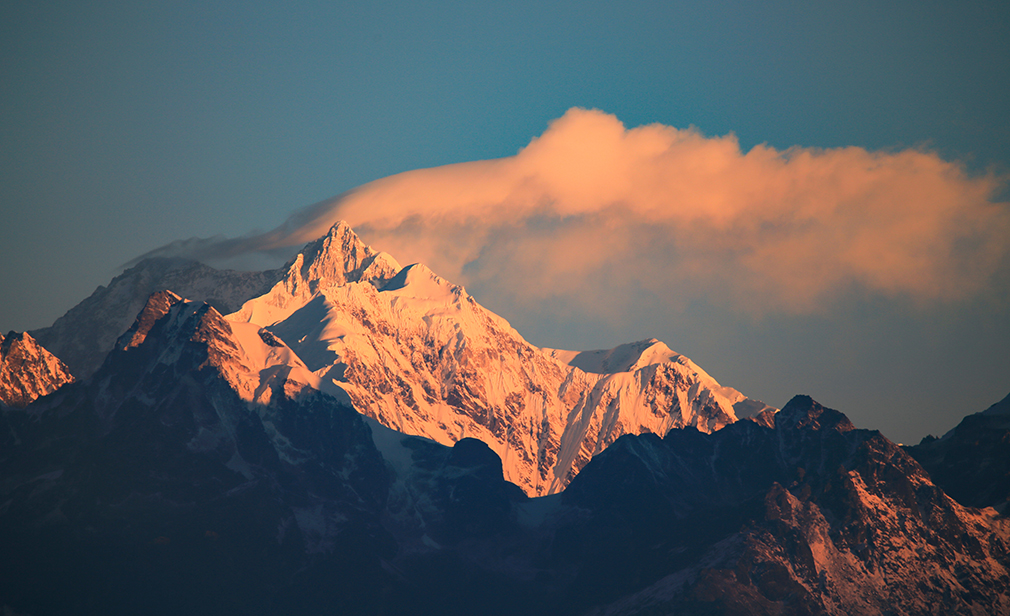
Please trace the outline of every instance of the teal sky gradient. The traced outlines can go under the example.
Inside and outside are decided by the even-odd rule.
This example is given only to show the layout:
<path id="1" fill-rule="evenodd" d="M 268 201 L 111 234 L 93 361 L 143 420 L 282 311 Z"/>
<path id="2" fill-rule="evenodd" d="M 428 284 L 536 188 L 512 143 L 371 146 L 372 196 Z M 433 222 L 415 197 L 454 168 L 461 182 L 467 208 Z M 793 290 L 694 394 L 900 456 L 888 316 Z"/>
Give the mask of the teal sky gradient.
<path id="1" fill-rule="evenodd" d="M 599 108 L 630 127 L 656 122 L 677 127 L 697 126 L 706 135 L 736 134 L 744 150 L 763 142 L 778 148 L 859 146 L 874 150 L 924 146 L 975 171 L 1010 171 L 1010 2 L 500 2 L 306 2 L 290 4 L 257 2 L 98 2 L 5 2 L 0 8 L 0 329 L 26 330 L 47 325 L 114 275 L 133 257 L 176 239 L 221 234 L 232 237 L 274 227 L 295 210 L 369 181 L 411 169 L 513 155 L 571 107 Z M 720 381 L 780 407 L 792 393 L 806 393 L 899 441 L 950 428 L 961 415 L 981 410 L 1010 392 L 1008 272 L 1002 271 L 992 292 L 954 305 L 916 307 L 911 301 L 849 298 L 828 315 L 747 317 L 718 306 L 693 305 L 674 316 L 652 312 L 622 326 L 538 321 L 537 315 L 503 314 L 534 343 L 546 346 L 612 346 L 632 337 L 656 336 L 696 361 Z"/>

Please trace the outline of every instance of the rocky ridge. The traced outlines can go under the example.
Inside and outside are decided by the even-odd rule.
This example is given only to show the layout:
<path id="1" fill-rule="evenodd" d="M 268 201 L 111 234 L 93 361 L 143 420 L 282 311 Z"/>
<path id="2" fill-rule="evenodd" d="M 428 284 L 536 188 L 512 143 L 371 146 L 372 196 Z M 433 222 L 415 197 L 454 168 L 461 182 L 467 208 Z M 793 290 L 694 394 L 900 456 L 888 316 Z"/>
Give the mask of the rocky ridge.
<path id="1" fill-rule="evenodd" d="M 590 463 L 561 496 L 568 505 L 592 512 L 572 536 L 577 557 L 586 559 L 584 573 L 572 586 L 591 614 L 692 613 L 724 614 L 1010 614 L 1010 522 L 993 510 L 964 507 L 946 495 L 909 455 L 875 431 L 856 430 L 843 414 L 821 406 L 807 396 L 797 396 L 777 414 L 772 429 L 741 421 L 709 436 L 689 429 L 671 431 L 663 440 L 649 435 L 624 437 Z M 629 566 L 617 579 L 600 580 L 596 573 L 622 554 Z M 622 519 L 620 527 L 643 530 L 615 531 L 609 524 Z"/>
<path id="2" fill-rule="evenodd" d="M 378 525 L 389 484 L 388 472 L 360 415 L 344 403 L 311 387 L 312 373 L 292 367 L 290 351 L 272 336 L 240 331 L 206 303 L 187 301 L 168 291 L 155 294 L 91 379 L 70 385 L 22 410 L 9 410 L 0 416 L 0 555 L 0 597 L 27 613 L 262 613 L 281 589 L 293 586 L 290 577 L 333 551 L 346 555 L 345 566 L 381 576 L 378 559 L 388 538 Z"/>
<path id="3" fill-rule="evenodd" d="M 155 257 L 143 260 L 114 278 L 107 286 L 100 286 L 91 295 L 54 322 L 52 326 L 31 331 L 32 335 L 44 346 L 66 363 L 77 379 L 85 379 L 91 376 L 100 366 L 120 335 L 129 327 L 152 293 L 167 289 L 194 301 L 206 301 L 223 313 L 234 312 L 244 301 L 261 294 L 271 287 L 279 277 L 280 271 L 246 272 L 219 270 L 188 259 Z"/>
<path id="4" fill-rule="evenodd" d="M 985 410 L 965 417 L 955 428 L 940 438 L 926 437 L 917 445 L 903 448 L 927 470 L 937 485 L 960 503 L 974 507 L 994 507 L 1004 515 L 1010 514 L 1010 395 Z"/>
<path id="5" fill-rule="evenodd" d="M 515 529 L 513 506 L 527 499 L 517 487 L 502 480 L 500 459 L 483 443 L 465 438 L 451 448 L 373 425 L 344 401 L 319 391 L 310 372 L 292 365 L 292 354 L 283 342 L 257 326 L 226 321 L 212 306 L 164 291 L 153 295 L 92 378 L 68 386 L 22 409 L 0 408 L 0 602 L 5 613 L 208 614 L 272 614 L 317 613 L 337 606 L 350 613 L 430 613 L 441 601 L 438 594 L 416 584 L 425 572 L 442 565 L 441 549 Z"/>

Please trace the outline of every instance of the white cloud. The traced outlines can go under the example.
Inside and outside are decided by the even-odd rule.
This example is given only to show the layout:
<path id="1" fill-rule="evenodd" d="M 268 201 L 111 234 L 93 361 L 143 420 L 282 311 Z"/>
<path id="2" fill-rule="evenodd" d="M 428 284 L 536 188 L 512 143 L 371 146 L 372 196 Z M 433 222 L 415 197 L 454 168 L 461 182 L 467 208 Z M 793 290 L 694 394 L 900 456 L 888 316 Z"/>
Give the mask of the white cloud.
<path id="1" fill-rule="evenodd" d="M 838 294 L 855 288 L 923 301 L 960 299 L 978 291 L 1007 258 L 1010 216 L 1007 203 L 993 203 L 1003 178 L 968 175 L 961 166 L 924 151 L 869 152 L 861 148 L 775 150 L 763 145 L 742 153 L 735 136 L 707 137 L 692 129 L 678 129 L 657 124 L 627 129 L 615 117 L 596 110 L 571 109 L 515 156 L 407 172 L 373 182 L 299 212 L 273 232 L 227 243 L 227 254 L 303 243 L 322 235 L 333 222 L 344 218 L 370 243 L 404 263 L 422 261 L 448 279 L 495 292 L 518 306 L 544 306 L 561 297 L 600 318 L 620 314 L 624 305 L 644 295 L 667 304 L 701 297 L 753 312 L 812 312 L 829 306 Z"/>

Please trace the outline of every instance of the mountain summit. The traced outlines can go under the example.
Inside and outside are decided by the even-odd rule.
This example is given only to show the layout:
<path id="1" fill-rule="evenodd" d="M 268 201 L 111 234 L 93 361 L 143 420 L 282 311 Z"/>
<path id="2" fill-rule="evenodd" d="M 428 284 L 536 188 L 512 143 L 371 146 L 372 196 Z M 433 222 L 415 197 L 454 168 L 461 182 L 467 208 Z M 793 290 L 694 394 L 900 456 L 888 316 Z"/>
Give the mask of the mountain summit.
<path id="1" fill-rule="evenodd" d="M 744 417 L 766 416 L 775 410 L 717 382 L 694 363 L 653 338 L 608 349 L 582 352 L 538 348 L 525 340 L 506 320 L 482 307 L 464 288 L 442 278 L 421 263 L 403 267 L 391 256 L 367 246 L 343 220 L 309 244 L 282 269 L 260 272 L 221 271 L 193 261 L 157 258 L 144 260 L 100 288 L 50 326 L 34 333 L 83 380 L 94 374 L 111 350 L 131 342 L 119 340 L 139 312 L 156 310 L 150 302 L 176 302 L 161 292 L 210 305 L 230 323 L 237 336 L 277 342 L 273 352 L 255 360 L 272 362 L 259 369 L 302 374 L 300 381 L 353 404 L 358 411 L 392 429 L 451 445 L 469 436 L 485 442 L 502 459 L 505 476 L 531 497 L 561 491 L 588 461 L 623 434 L 664 433 L 687 425 L 709 433 Z M 235 368 L 244 396 L 260 396 L 270 389 Z"/>
<path id="2" fill-rule="evenodd" d="M 393 429 L 450 445 L 469 436 L 485 442 L 503 459 L 505 476 L 531 496 L 559 492 L 594 455 L 625 433 L 653 432 L 662 435 L 674 427 L 692 426 L 709 433 L 767 406 L 719 384 L 695 364 L 654 339 L 609 350 L 583 353 L 538 348 L 530 344 L 502 318 L 484 308 L 460 286 L 445 280 L 420 263 L 401 268 L 392 257 L 367 247 L 343 221 L 338 223 L 322 238 L 306 246 L 270 291 L 249 301 L 227 319 L 262 326 L 285 342 L 319 378 L 323 391 L 345 391 L 360 412 Z"/>
<path id="3" fill-rule="evenodd" d="M 12 331 L 5 336 L 0 335 L 0 403 L 16 407 L 24 407 L 39 397 L 51 393 L 63 385 L 74 380 L 66 364 L 43 347 L 27 332 L 19 333 Z"/>
<path id="4" fill-rule="evenodd" d="M 231 320 L 270 324 L 282 320 L 309 301 L 322 288 L 360 282 L 381 286 L 401 269 L 400 265 L 388 254 L 375 251 L 363 243 L 344 221 L 334 225 L 325 236 L 306 245 L 286 268 L 279 281 L 263 295 L 245 303 Z"/>

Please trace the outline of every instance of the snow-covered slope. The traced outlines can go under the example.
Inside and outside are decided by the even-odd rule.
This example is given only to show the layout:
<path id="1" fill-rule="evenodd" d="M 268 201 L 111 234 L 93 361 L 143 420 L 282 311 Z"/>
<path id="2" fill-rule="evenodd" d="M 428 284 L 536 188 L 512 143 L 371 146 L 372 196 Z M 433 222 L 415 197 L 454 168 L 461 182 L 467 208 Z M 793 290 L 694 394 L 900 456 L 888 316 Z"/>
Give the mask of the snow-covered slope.
<path id="1" fill-rule="evenodd" d="M 400 270 L 400 266 L 389 254 L 376 252 L 361 242 L 346 223 L 340 221 L 323 237 L 306 245 L 287 268 L 278 282 L 254 302 L 247 302 L 231 320 L 269 324 L 281 321 L 314 297 L 321 288 L 359 282 L 381 286 Z"/>
<path id="2" fill-rule="evenodd" d="M 503 319 L 482 307 L 461 287 L 448 282 L 419 263 L 401 269 L 392 257 L 366 247 L 343 221 L 299 254 L 282 279 L 267 294 L 249 301 L 228 320 L 264 326 L 287 343 L 318 377 L 323 392 L 345 391 L 359 411 L 389 427 L 450 445 L 468 436 L 486 442 L 503 460 L 505 477 L 533 496 L 560 491 L 590 459 L 624 433 L 665 433 L 673 427 L 693 426 L 708 433 L 738 419 L 734 404 L 749 414 L 768 407 L 718 383 L 692 362 L 653 339 L 603 352 L 580 353 L 541 349 L 530 344 Z"/>
<path id="3" fill-rule="evenodd" d="M 176 363 L 188 344 L 198 342 L 206 354 L 202 366 L 213 366 L 241 399 L 247 402 L 267 405 L 278 393 L 293 398 L 307 388 L 319 390 L 319 380 L 287 346 L 273 334 L 254 324 L 229 322 L 210 304 L 183 299 L 171 291 L 161 291 L 152 295 L 132 326 L 117 341 L 114 350 L 125 351 L 138 347 L 144 343 L 154 327 L 158 327 L 157 335 L 166 341 L 158 346 L 159 356 L 147 359 L 154 365 L 170 365 Z M 347 396 L 340 396 L 345 403 Z"/>
<path id="4" fill-rule="evenodd" d="M 162 258 L 148 258 L 117 276 L 106 286 L 100 286 L 88 297 L 55 321 L 52 326 L 31 332 L 39 342 L 66 363 L 77 379 L 87 379 L 98 369 L 118 338 L 132 323 L 152 293 L 168 289 L 194 301 L 206 301 L 223 313 L 234 312 L 244 301 L 261 294 L 271 287 L 280 276 L 280 269 L 261 272 L 244 272 L 216 269 L 191 260 Z"/>
<path id="5" fill-rule="evenodd" d="M 39 397 L 53 392 L 61 386 L 74 380 L 68 368 L 63 362 L 40 345 L 30 334 L 11 331 L 6 336 L 0 335 L 0 404 L 16 407 L 26 406 Z"/>

